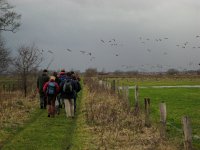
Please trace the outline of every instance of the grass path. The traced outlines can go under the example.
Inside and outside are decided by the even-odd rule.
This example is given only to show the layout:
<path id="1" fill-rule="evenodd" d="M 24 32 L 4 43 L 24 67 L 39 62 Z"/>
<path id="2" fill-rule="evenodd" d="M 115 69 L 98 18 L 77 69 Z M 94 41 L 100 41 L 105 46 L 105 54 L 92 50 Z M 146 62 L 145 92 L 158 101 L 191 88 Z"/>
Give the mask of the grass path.
<path id="1" fill-rule="evenodd" d="M 82 119 L 80 119 L 81 115 L 80 110 L 81 99 L 81 95 L 78 96 L 80 97 L 77 101 L 78 108 L 78 111 L 75 118 L 74 119 L 68 118 L 67 119 L 63 108 L 61 111 L 61 114 L 56 116 L 55 118 L 49 118 L 48 119 L 46 110 L 40 110 L 38 109 L 36 114 L 35 115 L 27 125 L 9 141 L 5 144 L 2 150 L 14 150 L 12 149 L 19 150 L 52 150 L 77 149 L 81 149 L 82 141 L 83 137 L 86 137 L 87 135 L 80 125 L 83 125 L 84 123 Z M 77 140 L 76 136 L 79 136 L 79 139 Z M 74 147 L 79 147 L 77 148 L 72 148 Z"/>

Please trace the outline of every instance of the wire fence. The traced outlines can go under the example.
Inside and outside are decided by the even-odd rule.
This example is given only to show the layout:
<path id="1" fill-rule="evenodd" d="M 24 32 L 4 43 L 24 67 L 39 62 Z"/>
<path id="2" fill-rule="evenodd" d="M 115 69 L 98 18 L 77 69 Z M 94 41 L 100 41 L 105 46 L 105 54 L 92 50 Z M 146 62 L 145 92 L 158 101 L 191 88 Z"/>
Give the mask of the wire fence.
<path id="1" fill-rule="evenodd" d="M 167 127 L 173 128 L 178 134 L 183 136 L 184 137 L 183 142 L 184 140 L 184 144 L 185 150 L 189 150 L 193 149 L 192 144 L 192 140 L 200 140 L 200 136 L 198 135 L 192 135 L 192 131 L 190 118 L 187 116 L 182 116 L 181 123 L 182 121 L 182 129 L 181 127 L 177 127 L 174 123 L 166 120 L 167 112 L 166 108 L 166 104 L 163 102 L 161 103 L 160 104 L 160 124 L 158 125 L 160 129 L 160 136 L 164 138 L 166 137 L 166 133 Z M 128 106 L 130 107 L 134 107 L 134 115 L 138 115 L 139 112 L 140 114 L 140 107 L 138 99 L 139 92 L 139 88 L 137 85 L 129 87 L 130 86 L 119 85 L 119 81 L 113 80 L 112 81 L 108 80 L 99 80 L 98 82 L 100 86 L 104 89 L 111 90 L 115 95 L 116 93 L 119 97 L 123 97 L 124 100 L 127 100 Z M 149 127 L 151 126 L 150 115 L 150 98 L 146 98 L 144 99 L 145 101 L 145 124 L 148 128 Z M 134 105 L 132 106 L 130 104 L 129 93 L 129 89 L 134 89 L 134 94 L 135 96 L 134 101 Z M 199 88 L 199 86 L 194 86 L 195 88 Z M 166 88 L 172 88 L 170 87 L 163 87 Z M 191 86 L 186 86 L 189 87 Z"/>

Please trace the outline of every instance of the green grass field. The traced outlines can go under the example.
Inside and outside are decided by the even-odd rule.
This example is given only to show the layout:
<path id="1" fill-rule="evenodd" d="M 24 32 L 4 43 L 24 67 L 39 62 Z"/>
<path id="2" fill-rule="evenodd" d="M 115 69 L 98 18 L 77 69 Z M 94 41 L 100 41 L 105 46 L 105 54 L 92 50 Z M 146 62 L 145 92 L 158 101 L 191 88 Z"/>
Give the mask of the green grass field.
<path id="1" fill-rule="evenodd" d="M 195 148 L 200 149 L 200 115 L 199 117 L 200 111 L 200 88 L 152 88 L 148 87 L 150 88 L 139 88 L 139 99 L 142 110 L 143 110 L 144 104 L 144 98 L 149 97 L 151 100 L 151 119 L 153 124 L 159 124 L 160 118 L 159 108 L 159 104 L 163 101 L 166 103 L 167 109 L 167 134 L 170 139 L 177 138 L 181 141 L 179 142 L 181 143 L 183 139 L 183 135 L 181 122 L 181 118 L 186 115 L 190 117 L 192 126 L 192 132 L 194 137 L 193 140 L 193 144 Z M 157 80 L 150 79 L 136 80 L 135 78 L 135 83 L 139 85 L 139 86 L 143 86 L 168 85 L 200 85 L 199 79 L 182 79 L 184 80 L 178 79 L 170 79 L 168 78 L 167 80 L 163 79 Z M 129 92 L 129 97 L 131 105 L 133 106 L 134 100 L 134 89 L 130 89 Z M 134 82 L 128 82 L 127 79 L 123 79 L 120 81 L 122 85 L 130 85 L 130 86 L 134 85 Z"/>

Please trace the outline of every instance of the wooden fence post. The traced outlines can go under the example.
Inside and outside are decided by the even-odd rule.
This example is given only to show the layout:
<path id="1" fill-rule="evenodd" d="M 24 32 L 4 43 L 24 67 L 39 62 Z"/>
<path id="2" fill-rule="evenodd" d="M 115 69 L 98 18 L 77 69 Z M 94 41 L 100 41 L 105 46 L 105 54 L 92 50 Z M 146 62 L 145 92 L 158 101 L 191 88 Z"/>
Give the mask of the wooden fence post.
<path id="1" fill-rule="evenodd" d="M 134 110 L 134 114 L 137 115 L 138 115 L 139 111 L 139 89 L 137 84 L 135 87 L 135 99 Z"/>
<path id="2" fill-rule="evenodd" d="M 120 86 L 119 91 L 118 91 L 120 99 L 123 98 L 123 86 L 124 86 L 121 82 Z"/>
<path id="3" fill-rule="evenodd" d="M 99 85 L 102 86 L 102 82 L 104 81 L 100 80 L 99 81 Z"/>
<path id="4" fill-rule="evenodd" d="M 161 138 L 165 138 L 166 136 L 166 115 L 167 117 L 166 105 L 163 101 L 161 104 L 160 102 L 160 134 Z"/>
<path id="5" fill-rule="evenodd" d="M 118 81 L 117 79 L 116 92 L 119 98 L 120 88 L 119 79 Z"/>
<path id="6" fill-rule="evenodd" d="M 183 128 L 184 138 L 184 144 L 185 150 L 192 150 L 192 129 L 190 124 L 190 120 L 188 116 L 184 116 L 182 119 Z"/>
<path id="7" fill-rule="evenodd" d="M 129 86 L 126 86 L 125 89 L 125 98 L 127 101 L 128 106 L 130 107 L 129 94 Z"/>
<path id="8" fill-rule="evenodd" d="M 106 90 L 106 81 L 103 81 L 103 89 Z"/>
<path id="9" fill-rule="evenodd" d="M 109 90 L 109 82 L 107 80 L 106 85 L 106 89 Z"/>
<path id="10" fill-rule="evenodd" d="M 138 101 L 139 94 L 138 91 L 139 89 L 137 84 L 135 87 L 135 103 L 137 106 L 139 102 Z"/>
<path id="11" fill-rule="evenodd" d="M 122 99 L 125 95 L 125 91 L 124 93 L 125 90 L 125 86 L 123 85 L 122 85 L 122 94 L 121 92 Z"/>
<path id="12" fill-rule="evenodd" d="M 120 84 L 119 85 L 119 80 L 117 78 L 116 85 L 116 89 L 118 89 L 118 88 Z"/>
<path id="13" fill-rule="evenodd" d="M 116 90 L 116 81 L 114 80 L 113 79 L 111 88 L 113 92 L 114 94 Z"/>
<path id="14" fill-rule="evenodd" d="M 3 84 L 3 91 L 5 94 L 6 89 L 5 84 Z"/>
<path id="15" fill-rule="evenodd" d="M 150 127 L 151 125 L 149 115 L 150 117 L 149 113 L 150 115 L 150 98 L 146 98 L 144 99 L 145 107 L 145 125 L 146 127 Z"/>

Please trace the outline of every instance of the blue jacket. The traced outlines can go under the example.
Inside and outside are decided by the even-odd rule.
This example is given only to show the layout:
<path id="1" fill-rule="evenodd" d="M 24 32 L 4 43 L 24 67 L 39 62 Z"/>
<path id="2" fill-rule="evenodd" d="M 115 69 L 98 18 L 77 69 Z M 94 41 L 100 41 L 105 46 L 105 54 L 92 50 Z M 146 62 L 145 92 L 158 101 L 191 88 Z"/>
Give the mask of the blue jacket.
<path id="1" fill-rule="evenodd" d="M 72 78 L 68 77 L 66 77 L 66 79 L 62 81 L 61 81 L 60 85 L 60 89 L 61 97 L 65 99 L 74 99 L 76 95 L 76 92 L 75 91 L 77 90 L 77 86 L 75 82 Z M 63 87 L 66 80 L 70 80 L 71 82 L 72 87 L 73 91 L 70 93 L 66 93 L 63 91 Z"/>

